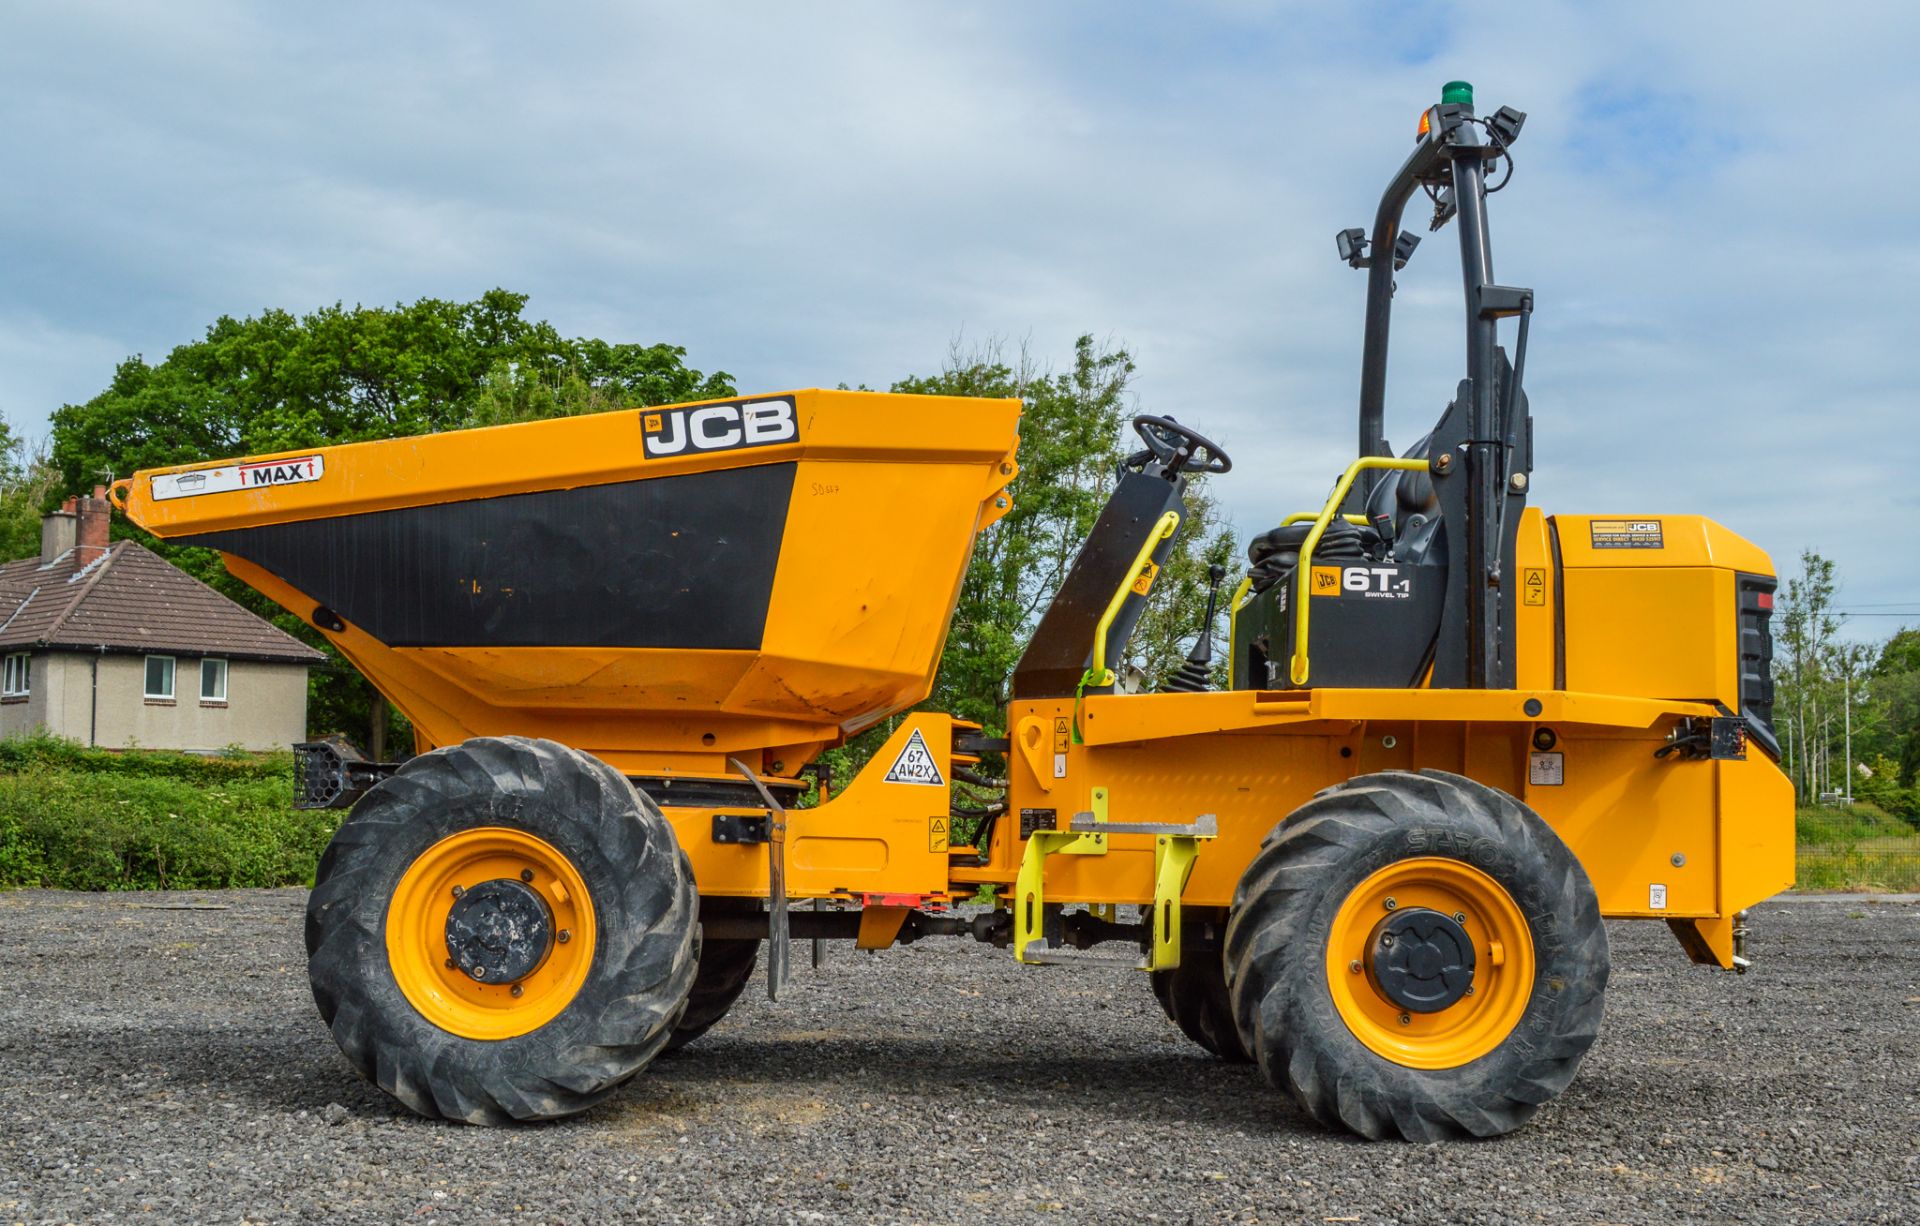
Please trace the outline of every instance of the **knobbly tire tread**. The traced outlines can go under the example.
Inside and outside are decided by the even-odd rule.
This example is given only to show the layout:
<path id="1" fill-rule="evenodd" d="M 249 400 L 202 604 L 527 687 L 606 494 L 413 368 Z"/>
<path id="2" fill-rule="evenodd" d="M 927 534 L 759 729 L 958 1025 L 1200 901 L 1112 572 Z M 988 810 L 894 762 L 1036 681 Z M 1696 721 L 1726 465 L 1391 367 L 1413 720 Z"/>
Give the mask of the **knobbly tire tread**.
<path id="1" fill-rule="evenodd" d="M 1375 1140 L 1398 1136 L 1413 1142 L 1502 1135 L 1519 1127 L 1569 1084 L 1598 1033 L 1609 969 L 1608 941 L 1593 887 L 1578 860 L 1546 823 L 1513 797 L 1456 774 L 1428 771 L 1368 774 L 1322 791 L 1272 831 L 1241 877 L 1226 934 L 1225 953 L 1231 1004 L 1240 1034 L 1269 1082 L 1289 1092 L 1316 1121 Z M 1344 1023 L 1326 983 L 1325 940 L 1338 905 L 1365 876 L 1400 858 L 1436 855 L 1471 863 L 1503 884 L 1527 918 L 1535 946 L 1535 991 L 1515 1029 L 1493 1052 L 1459 1068 L 1424 1071 L 1393 1064 L 1362 1044 Z"/>
<path id="2" fill-rule="evenodd" d="M 1222 953 L 1218 950 L 1186 952 L 1179 967 L 1150 973 L 1153 992 L 1167 1017 L 1191 1040 L 1224 1062 L 1240 1064 L 1249 1063 L 1253 1058 L 1242 1040 L 1235 1022 L 1228 990 Z"/>
<path id="3" fill-rule="evenodd" d="M 674 1028 L 662 1054 L 676 1053 L 721 1021 L 746 988 L 755 970 L 762 942 L 756 939 L 715 939 L 702 937 L 697 970 L 684 1014 Z M 756 899 L 709 898 L 701 904 L 702 914 L 765 913 Z"/>
<path id="4" fill-rule="evenodd" d="M 305 916 L 310 982 L 322 1017 L 354 1069 L 422 1116 L 491 1124 L 560 1118 L 590 1108 L 643 1068 L 665 1047 L 686 1005 L 698 958 L 697 903 L 690 864 L 658 808 L 600 760 L 548 740 L 477 738 L 415 757 L 359 801 L 322 856 Z M 565 854 L 586 883 L 595 913 L 595 947 L 585 982 L 560 1015 L 529 1034 L 493 1041 L 471 1040 L 439 1029 L 412 1006 L 393 977 L 385 942 L 385 917 L 396 885 L 417 855 L 447 835 L 476 826 L 509 826 L 539 836 Z"/>

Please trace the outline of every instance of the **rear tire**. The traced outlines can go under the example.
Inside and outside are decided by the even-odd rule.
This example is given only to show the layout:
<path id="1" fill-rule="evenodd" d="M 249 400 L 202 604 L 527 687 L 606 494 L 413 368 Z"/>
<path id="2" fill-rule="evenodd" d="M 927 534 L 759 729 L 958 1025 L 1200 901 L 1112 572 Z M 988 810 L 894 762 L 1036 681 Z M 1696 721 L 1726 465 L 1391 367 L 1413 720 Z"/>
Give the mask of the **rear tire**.
<path id="1" fill-rule="evenodd" d="M 703 936 L 696 975 L 685 1011 L 663 1051 L 672 1054 L 694 1041 L 722 1019 L 745 990 L 756 967 L 762 941 L 755 939 L 714 939 Z M 708 898 L 701 903 L 702 916 L 764 913 L 756 899 Z"/>
<path id="2" fill-rule="evenodd" d="M 1225 941 L 1231 1000 L 1240 1032 L 1269 1082 L 1288 1091 L 1317 1121 L 1374 1139 L 1395 1136 L 1421 1141 L 1512 1132 L 1567 1086 L 1597 1035 L 1609 966 L 1607 940 L 1592 884 L 1571 851 L 1540 818 L 1510 796 L 1457 775 L 1427 771 L 1368 775 L 1323 791 L 1271 833 L 1239 883 Z M 1412 991 L 1462 992 L 1440 1008 L 1448 993 L 1408 1006 L 1408 950 L 1437 951 L 1412 930 L 1401 930 L 1398 953 L 1384 917 L 1408 907 L 1393 923 L 1448 924 L 1451 917 L 1472 953 L 1438 971 L 1442 958 L 1427 963 Z"/>
<path id="3" fill-rule="evenodd" d="M 1167 1017 L 1190 1039 L 1224 1062 L 1244 1064 L 1253 1061 L 1239 1034 L 1232 1011 L 1221 951 L 1189 951 L 1176 969 L 1151 972 L 1150 977 L 1154 993 Z"/>
<path id="4" fill-rule="evenodd" d="M 414 758 L 359 802 L 322 857 L 305 922 L 310 979 L 321 1015 L 354 1069 L 421 1115 L 489 1124 L 563 1117 L 591 1107 L 644 1067 L 666 1044 L 686 1004 L 697 961 L 696 899 L 690 867 L 664 816 L 625 779 L 595 758 L 552 742 L 510 737 L 476 739 Z M 493 889 L 530 900 L 537 891 L 550 921 L 544 954 L 532 969 L 517 965 L 515 984 L 479 982 L 453 968 L 450 907 L 483 880 Z M 496 924 L 474 948 L 492 957 L 501 928 Z"/>

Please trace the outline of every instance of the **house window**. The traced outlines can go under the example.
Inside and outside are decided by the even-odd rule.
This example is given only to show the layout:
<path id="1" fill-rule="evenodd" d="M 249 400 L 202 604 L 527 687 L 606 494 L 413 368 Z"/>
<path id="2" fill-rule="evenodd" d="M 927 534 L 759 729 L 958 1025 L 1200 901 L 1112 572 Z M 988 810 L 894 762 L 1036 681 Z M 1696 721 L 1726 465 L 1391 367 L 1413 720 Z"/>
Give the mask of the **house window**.
<path id="1" fill-rule="evenodd" d="M 3 682 L 0 686 L 0 696 L 9 697 L 24 697 L 30 692 L 30 675 L 31 655 L 27 653 L 13 653 L 5 656 Z"/>
<path id="2" fill-rule="evenodd" d="M 175 693 L 175 659 L 171 656 L 150 656 L 145 657 L 145 698 L 152 700 L 173 700 Z"/>
<path id="3" fill-rule="evenodd" d="M 202 702 L 213 703 L 224 703 L 227 699 L 228 661 L 220 658 L 203 658 L 201 662 L 200 677 L 200 698 Z"/>

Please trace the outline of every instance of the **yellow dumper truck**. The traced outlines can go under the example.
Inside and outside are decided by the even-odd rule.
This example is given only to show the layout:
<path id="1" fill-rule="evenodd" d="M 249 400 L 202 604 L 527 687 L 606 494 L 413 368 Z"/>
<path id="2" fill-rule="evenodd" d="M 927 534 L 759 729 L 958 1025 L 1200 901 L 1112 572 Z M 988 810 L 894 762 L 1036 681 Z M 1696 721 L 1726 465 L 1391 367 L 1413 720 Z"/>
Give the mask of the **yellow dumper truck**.
<path id="1" fill-rule="evenodd" d="M 1647 512 L 1549 515 L 1530 505 L 1534 430 L 1523 382 L 1533 291 L 1494 280 L 1488 224 L 1488 177 L 1509 175 L 1521 113 L 1479 114 L 1460 82 L 1421 115 L 1417 141 L 1366 229 L 1338 235 L 1340 257 L 1368 274 L 1357 456 L 1323 498 L 1256 539 L 1227 599 L 1228 659 L 1211 660 L 1211 631 L 1161 692 L 1129 692 L 1117 674 L 1182 520 L 1190 476 L 1231 470 L 1224 449 L 1172 417 L 1135 418 L 1140 442 L 1012 674 L 1003 737 L 938 712 L 909 712 L 863 770 L 818 804 L 800 805 L 817 755 L 927 697 L 973 544 L 1011 505 L 1020 403 L 811 389 L 141 471 L 114 489 L 125 514 L 161 538 L 219 549 L 232 572 L 307 620 L 412 720 L 418 753 L 402 763 L 367 762 L 328 744 L 300 747 L 299 803 L 352 808 L 319 867 L 305 926 L 314 995 L 339 1045 L 359 1071 L 419 1113 L 491 1124 L 581 1111 L 721 1018 L 765 956 L 770 991 L 785 982 L 791 941 L 842 939 L 871 950 L 943 935 L 991 941 L 1046 976 L 1056 964 L 1138 967 L 1174 1023 L 1220 1059 L 1250 1061 L 1321 1121 L 1371 1137 L 1493 1136 L 1515 1128 L 1567 1085 L 1597 1033 L 1609 969 L 1604 917 L 1664 919 L 1694 962 L 1744 970 L 1744 909 L 1790 884 L 1793 803 L 1771 728 L 1772 567 L 1761 550 L 1704 517 Z M 1418 191 L 1459 237 L 1466 321 L 1465 372 L 1435 425 L 1398 454 L 1383 434 L 1393 277 L 1415 251 L 1401 216 Z M 956 778 L 998 791 L 985 807 L 956 800 Z"/>

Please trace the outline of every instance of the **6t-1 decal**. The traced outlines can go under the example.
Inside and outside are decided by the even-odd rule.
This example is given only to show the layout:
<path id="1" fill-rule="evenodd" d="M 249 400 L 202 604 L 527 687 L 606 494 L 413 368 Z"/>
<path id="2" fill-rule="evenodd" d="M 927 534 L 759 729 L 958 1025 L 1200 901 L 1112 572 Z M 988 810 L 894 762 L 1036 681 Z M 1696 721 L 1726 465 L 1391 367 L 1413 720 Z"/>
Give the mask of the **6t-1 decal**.
<path id="1" fill-rule="evenodd" d="M 1316 596 L 1404 599 L 1411 596 L 1411 575 L 1398 566 L 1313 566 L 1309 591 Z"/>

